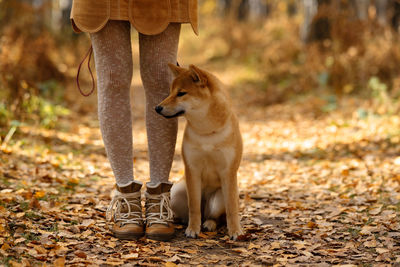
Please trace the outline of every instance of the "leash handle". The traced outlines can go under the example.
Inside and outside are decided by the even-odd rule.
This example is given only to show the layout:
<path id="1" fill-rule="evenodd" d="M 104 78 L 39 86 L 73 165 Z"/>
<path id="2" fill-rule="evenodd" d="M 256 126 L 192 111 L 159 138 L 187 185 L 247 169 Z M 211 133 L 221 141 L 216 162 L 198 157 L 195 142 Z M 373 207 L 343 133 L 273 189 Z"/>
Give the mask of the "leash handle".
<path id="1" fill-rule="evenodd" d="M 95 87 L 95 82 L 94 78 L 90 65 L 91 57 L 93 52 L 93 48 L 91 45 L 85 56 L 79 65 L 76 78 L 77 86 L 79 91 L 82 95 L 86 97 L 91 95 L 94 91 Z M 88 68 L 91 76 L 92 82 L 92 88 L 88 93 L 84 93 L 81 88 L 80 85 L 79 78 L 80 72 L 82 65 L 86 59 L 88 57 L 89 57 L 88 62 Z"/>

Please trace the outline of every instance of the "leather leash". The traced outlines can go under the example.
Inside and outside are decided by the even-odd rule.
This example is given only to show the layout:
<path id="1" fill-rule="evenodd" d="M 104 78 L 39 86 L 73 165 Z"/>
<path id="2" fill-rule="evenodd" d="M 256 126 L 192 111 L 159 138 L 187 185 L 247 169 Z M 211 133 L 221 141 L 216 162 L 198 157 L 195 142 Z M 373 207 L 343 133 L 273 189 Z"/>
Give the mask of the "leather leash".
<path id="1" fill-rule="evenodd" d="M 78 89 L 81 94 L 86 97 L 91 95 L 94 91 L 95 87 L 95 81 L 90 65 L 91 57 L 93 52 L 93 48 L 91 45 L 85 56 L 79 65 L 78 69 L 77 74 L 76 80 Z M 92 88 L 88 93 L 84 93 L 82 90 L 80 86 L 79 78 L 80 72 L 82 65 L 86 59 L 88 57 L 89 57 L 88 62 L 88 68 L 91 76 L 92 82 Z"/>

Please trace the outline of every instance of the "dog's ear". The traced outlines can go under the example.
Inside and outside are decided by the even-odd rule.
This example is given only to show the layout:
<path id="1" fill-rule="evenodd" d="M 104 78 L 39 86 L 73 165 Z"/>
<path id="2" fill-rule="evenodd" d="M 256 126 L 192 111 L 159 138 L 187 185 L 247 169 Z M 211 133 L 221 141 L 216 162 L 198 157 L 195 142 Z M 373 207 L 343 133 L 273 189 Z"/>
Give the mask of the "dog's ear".
<path id="1" fill-rule="evenodd" d="M 189 68 L 191 75 L 192 78 L 195 83 L 200 85 L 203 86 L 207 85 L 207 81 L 208 81 L 206 74 L 200 69 L 197 67 L 193 65 L 189 65 Z"/>
<path id="2" fill-rule="evenodd" d="M 180 67 L 175 65 L 175 64 L 168 63 L 168 65 L 170 69 L 176 78 L 180 73 L 181 73 L 187 69 L 185 69 Z"/>

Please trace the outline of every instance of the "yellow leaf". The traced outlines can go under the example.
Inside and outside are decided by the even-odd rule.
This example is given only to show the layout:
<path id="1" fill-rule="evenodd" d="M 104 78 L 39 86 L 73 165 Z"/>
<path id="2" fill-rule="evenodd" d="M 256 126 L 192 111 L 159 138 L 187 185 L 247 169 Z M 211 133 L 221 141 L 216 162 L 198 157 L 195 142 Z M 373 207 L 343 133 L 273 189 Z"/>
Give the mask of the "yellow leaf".
<path id="1" fill-rule="evenodd" d="M 318 227 L 318 226 L 315 222 L 311 221 L 310 220 L 307 224 L 307 227 L 313 229 Z"/>
<path id="2" fill-rule="evenodd" d="M 6 251 L 11 248 L 10 247 L 7 243 L 5 243 L 1 246 L 1 250 Z"/>
<path id="3" fill-rule="evenodd" d="M 43 191 L 39 191 L 35 192 L 35 195 L 33 195 L 37 198 L 41 198 L 44 197 L 46 193 Z"/>
<path id="4" fill-rule="evenodd" d="M 349 169 L 343 169 L 341 172 L 342 175 L 344 176 L 348 176 L 349 174 Z"/>
<path id="5" fill-rule="evenodd" d="M 24 80 L 23 79 L 20 83 L 22 88 L 25 89 L 29 88 L 28 87 L 28 83 Z"/>
<path id="6" fill-rule="evenodd" d="M 79 183 L 79 179 L 75 177 L 71 177 L 68 179 L 68 183 L 73 184 L 74 184 L 78 185 Z"/>
<path id="7" fill-rule="evenodd" d="M 175 263 L 171 262 L 166 262 L 165 265 L 165 267 L 173 267 L 177 266 Z"/>

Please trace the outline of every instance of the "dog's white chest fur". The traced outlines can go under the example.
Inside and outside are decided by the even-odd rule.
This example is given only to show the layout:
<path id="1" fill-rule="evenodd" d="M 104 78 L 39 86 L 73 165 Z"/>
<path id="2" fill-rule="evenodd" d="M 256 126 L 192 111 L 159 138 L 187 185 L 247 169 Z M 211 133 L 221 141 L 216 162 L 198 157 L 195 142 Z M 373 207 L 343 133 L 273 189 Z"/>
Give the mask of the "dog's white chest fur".
<path id="1" fill-rule="evenodd" d="M 205 144 L 201 145 L 202 150 L 206 151 L 207 152 L 214 150 L 215 146 L 211 144 Z"/>
<path id="2" fill-rule="evenodd" d="M 201 171 L 203 186 L 206 186 L 211 184 L 215 185 L 219 185 L 219 181 L 218 177 L 230 166 L 235 156 L 235 149 L 229 145 L 225 145 L 227 139 L 229 139 L 233 131 L 232 124 L 228 120 L 223 127 L 208 135 L 200 135 L 190 129 L 186 129 L 186 141 L 183 146 L 186 162 L 189 166 L 197 170 Z"/>

